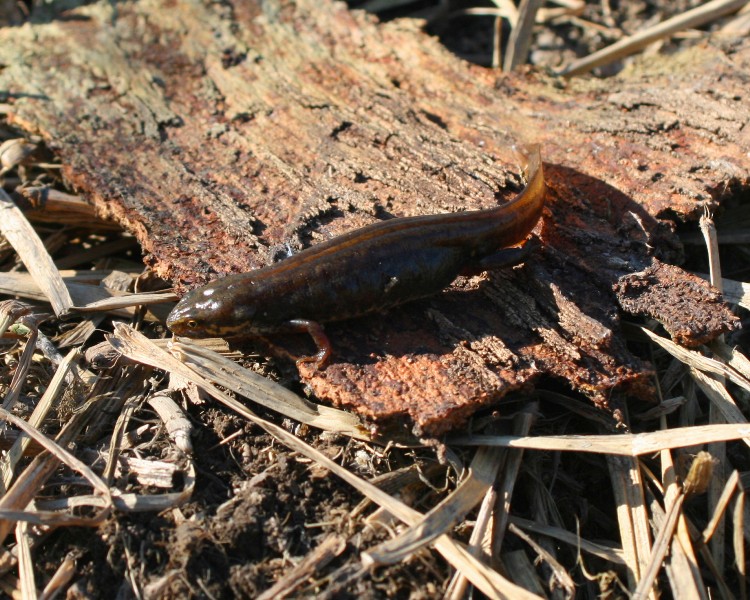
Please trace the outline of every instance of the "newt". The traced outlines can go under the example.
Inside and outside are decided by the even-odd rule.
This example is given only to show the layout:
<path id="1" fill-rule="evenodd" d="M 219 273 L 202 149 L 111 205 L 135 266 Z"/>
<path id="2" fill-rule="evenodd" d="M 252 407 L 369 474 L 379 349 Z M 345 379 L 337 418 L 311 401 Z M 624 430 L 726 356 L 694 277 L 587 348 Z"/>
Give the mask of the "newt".
<path id="1" fill-rule="evenodd" d="M 343 320 L 379 311 L 434 294 L 448 286 L 460 274 L 481 271 L 519 263 L 532 244 L 518 247 L 527 237 L 541 216 L 546 193 L 539 146 L 532 146 L 520 153 L 527 182 L 525 188 L 509 202 L 489 209 L 389 219 L 343 234 L 299 252 L 270 266 L 246 273 L 228 275 L 185 295 L 168 316 L 167 325 L 178 336 L 201 337 L 246 338 L 269 333 L 304 332 L 310 334 L 318 349 L 315 355 L 300 358 L 297 362 L 314 362 L 317 368 L 324 366 L 331 354 L 331 346 L 321 323 Z"/>

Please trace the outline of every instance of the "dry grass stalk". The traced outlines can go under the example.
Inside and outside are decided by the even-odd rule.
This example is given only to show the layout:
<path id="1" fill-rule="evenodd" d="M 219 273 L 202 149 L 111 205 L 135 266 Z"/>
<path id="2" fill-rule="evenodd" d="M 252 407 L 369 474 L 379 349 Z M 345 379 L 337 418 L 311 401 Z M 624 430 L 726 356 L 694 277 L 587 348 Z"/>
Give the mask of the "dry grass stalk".
<path id="1" fill-rule="evenodd" d="M 545 597 L 545 590 L 533 565 L 524 550 L 516 550 L 518 551 L 509 552 L 502 555 L 502 561 L 506 572 L 514 574 L 515 581 L 524 588 L 542 597 Z"/>
<path id="2" fill-rule="evenodd" d="M 51 409 L 53 404 L 64 390 L 67 374 L 71 372 L 73 363 L 78 360 L 80 354 L 78 350 L 73 350 L 66 357 L 56 371 L 49 385 L 34 409 L 28 421 L 29 426 L 36 428 L 41 427 Z M 0 471 L 2 490 L 5 491 L 11 483 L 14 469 L 31 441 L 30 437 L 22 433 L 7 453 L 0 460 Z"/>
<path id="3" fill-rule="evenodd" d="M 110 338 L 116 349 L 129 358 L 156 368 L 165 369 L 182 376 L 221 401 L 231 403 L 230 408 L 241 407 L 245 410 L 241 403 L 222 394 L 217 398 L 214 383 L 224 386 L 270 409 L 309 425 L 351 436 L 360 439 L 371 439 L 366 429 L 357 417 L 349 413 L 328 407 L 316 405 L 301 398 L 289 390 L 271 381 L 200 345 L 184 341 L 172 345 L 172 351 L 181 358 L 178 360 L 160 348 L 147 338 L 122 325 L 115 327 L 115 336 Z"/>
<path id="4" fill-rule="evenodd" d="M 95 487 L 101 492 L 95 497 L 97 502 L 88 505 L 101 508 L 98 514 L 87 518 L 77 518 L 66 515 L 45 514 L 41 512 L 27 512 L 26 508 L 47 480 L 57 469 L 62 459 L 70 466 L 83 474 L 91 474 L 90 469 L 74 458 L 70 459 L 69 453 L 61 448 L 74 439 L 91 416 L 97 403 L 90 401 L 82 406 L 69 418 L 56 438 L 56 444 L 27 425 L 24 421 L 5 411 L 0 410 L 0 415 L 31 437 L 49 452 L 36 457 L 16 478 L 11 486 L 0 499 L 0 539 L 4 539 L 11 532 L 13 521 L 24 520 L 49 524 L 96 525 L 107 515 L 112 503 L 108 488 L 101 488 L 101 483 L 94 475 Z"/>
<path id="5" fill-rule="evenodd" d="M 523 540 L 532 547 L 539 557 L 549 565 L 554 575 L 554 578 L 557 583 L 552 585 L 553 589 L 560 587 L 563 589 L 567 598 L 573 598 L 575 595 L 575 584 L 565 568 L 545 549 L 519 528 L 510 523 L 509 529 L 512 533 Z"/>
<path id="6" fill-rule="evenodd" d="M 735 591 L 727 583 L 725 579 L 724 573 L 719 571 L 707 546 L 701 545 L 698 548 L 703 564 L 714 579 L 719 595 L 723 598 L 731 599 L 735 598 Z M 691 537 L 700 537 L 694 526 L 690 526 Z M 708 591 L 704 591 L 704 598 L 707 592 Z"/>
<path id="7" fill-rule="evenodd" d="M 711 284 L 721 292 L 723 292 L 722 285 L 718 237 L 715 224 L 712 217 L 709 212 L 705 210 L 699 221 L 699 226 L 704 238 L 707 247 L 709 263 L 709 276 Z"/>
<path id="8" fill-rule="evenodd" d="M 702 533 L 701 539 L 703 544 L 707 544 L 712 537 L 719 523 L 726 511 L 732 496 L 737 488 L 739 481 L 739 475 L 737 471 L 733 471 L 731 475 L 728 477 L 719 500 L 714 508 L 713 512 L 709 521 Z"/>
<path id="9" fill-rule="evenodd" d="M 364 565 L 368 567 L 380 564 L 393 564 L 401 561 L 411 554 L 428 545 L 438 537 L 450 531 L 455 524 L 480 502 L 495 480 L 501 460 L 502 451 L 495 448 L 479 447 L 465 476 L 454 491 L 445 498 L 419 521 L 397 537 L 363 553 L 362 558 Z"/>
<path id="10" fill-rule="evenodd" d="M 645 422 L 657 419 L 663 416 L 666 416 L 673 413 L 681 407 L 684 406 L 687 400 L 684 396 L 677 396 L 661 401 L 658 405 L 653 408 L 638 414 L 634 416 L 637 421 Z"/>
<path id="11" fill-rule="evenodd" d="M 746 4 L 748 0 L 713 0 L 702 5 L 687 11 L 631 36 L 626 37 L 611 45 L 574 62 L 567 66 L 560 74 L 566 76 L 571 76 L 583 74 L 597 67 L 614 61 L 639 51 L 654 42 L 670 36 L 682 30 L 703 25 L 712 21 L 722 16 L 738 10 Z"/>
<path id="12" fill-rule="evenodd" d="M 520 469 L 523 456 L 523 450 L 517 449 L 508 452 L 505 467 L 497 487 L 497 498 L 494 510 L 493 527 L 491 532 L 490 549 L 490 557 L 496 557 L 500 555 L 505 532 L 507 528 L 511 510 L 511 500 Z M 525 436 L 529 434 L 535 419 L 538 404 L 533 403 L 516 417 L 514 425 L 514 435 Z"/>
<path id="13" fill-rule="evenodd" d="M 705 585 L 702 581 L 690 540 L 684 540 L 679 533 L 684 514 L 681 509 L 685 496 L 679 486 L 675 484 L 673 493 L 665 494 L 663 501 L 668 508 L 664 509 L 656 498 L 652 498 L 650 505 L 653 531 L 655 535 L 654 550 L 649 564 L 637 589 L 643 598 L 644 593 L 653 589 L 654 580 L 663 565 L 666 571 L 671 591 L 675 598 L 688 598 L 696 600 L 706 600 Z"/>
<path id="14" fill-rule="evenodd" d="M 615 499 L 616 511 L 622 545 L 627 568 L 629 587 L 634 588 L 640 580 L 648 563 L 648 558 L 651 553 L 651 540 L 643 488 L 643 484 L 637 458 L 609 455 L 606 457 Z"/>
<path id="15" fill-rule="evenodd" d="M 112 485 L 126 429 L 132 416 L 143 398 L 143 392 L 134 396 L 128 397 L 123 404 L 113 430 L 109 445 L 109 450 L 102 476 L 108 485 Z"/>
<path id="16" fill-rule="evenodd" d="M 58 368 L 65 362 L 65 359 L 53 342 L 42 331 L 38 330 L 36 349 L 53 367 Z M 77 360 L 71 363 L 69 368 L 63 376 L 66 384 L 73 385 L 82 380 L 89 382 L 93 374 L 79 367 Z"/>
<path id="17" fill-rule="evenodd" d="M 24 600 L 37 600 L 37 594 L 33 559 L 29 542 L 28 528 L 28 524 L 20 520 L 16 525 L 16 535 L 18 550 L 18 558 L 19 580 L 21 592 L 21 598 Z"/>
<path id="18" fill-rule="evenodd" d="M 747 570 L 746 557 L 743 533 L 747 534 L 746 529 L 750 523 L 745 522 L 745 491 L 740 491 L 737 496 L 733 512 L 733 537 L 732 542 L 735 558 L 735 566 L 740 588 L 740 596 L 743 600 L 748 597 L 747 584 Z"/>
<path id="19" fill-rule="evenodd" d="M 585 0 L 556 0 L 552 3 L 559 5 L 557 8 L 552 8 L 546 7 L 539 10 L 537 14 L 537 22 L 542 23 L 553 20 L 559 19 L 562 17 L 577 17 L 584 13 L 586 6 Z"/>
<path id="20" fill-rule="evenodd" d="M 640 329 L 654 342 L 676 358 L 691 368 L 708 373 L 723 376 L 750 392 L 750 380 L 742 374 L 729 366 L 717 360 L 702 355 L 695 351 L 687 349 L 667 339 L 657 335 L 645 328 Z"/>
<path id="21" fill-rule="evenodd" d="M 503 67 L 505 71 L 511 71 L 522 64 L 526 63 L 531 43 L 531 37 L 532 29 L 536 20 L 536 16 L 537 12 L 544 2 L 541 0 L 521 0 L 518 10 L 518 19 L 516 24 L 513 28 L 509 39 L 504 60 Z"/>
<path id="22" fill-rule="evenodd" d="M 489 541 L 486 540 L 488 531 L 491 531 L 494 506 L 497 500 L 497 493 L 493 485 L 487 491 L 480 505 L 479 511 L 469 540 L 468 549 L 473 556 L 481 559 L 483 554 L 487 556 L 491 556 Z M 455 572 L 445 594 L 446 600 L 459 600 L 464 597 L 469 582 L 461 573 Z M 521 583 L 522 587 L 535 593 L 543 594 L 543 590 L 539 591 Z M 504 465 L 499 462 L 499 469 Z"/>
<path id="23" fill-rule="evenodd" d="M 677 530 L 674 537 L 666 564 L 666 570 L 673 597 L 688 600 L 708 600 L 707 587 L 703 579 L 698 561 L 693 547 L 693 543 L 689 534 L 684 512 L 681 512 L 678 517 Z"/>
<path id="24" fill-rule="evenodd" d="M 287 572 L 272 586 L 259 595 L 256 600 L 273 600 L 287 597 L 304 584 L 307 579 L 343 552 L 346 546 L 346 540 L 341 536 L 335 534 L 329 536 L 303 559 Z"/>
<path id="25" fill-rule="evenodd" d="M 677 536 L 677 530 L 681 517 L 682 505 L 686 497 L 704 492 L 711 478 L 714 460 L 708 452 L 701 452 L 696 457 L 687 476 L 682 490 L 675 489 L 676 486 L 670 486 L 673 492 L 665 494 L 665 501 L 669 506 L 664 515 L 657 520 L 658 529 L 649 563 L 632 598 L 644 599 L 650 592 L 671 544 L 675 545 L 684 544 Z M 689 576 L 694 572 L 693 567 L 698 565 L 689 564 L 687 569 L 681 570 L 673 569 L 670 573 L 670 581 L 675 592 L 679 593 L 676 597 L 684 598 L 703 597 L 698 586 L 700 579 L 695 580 Z M 673 559 L 678 556 L 676 546 L 672 552 Z"/>
<path id="26" fill-rule="evenodd" d="M 593 555 L 597 556 L 612 563 L 625 565 L 622 549 L 583 539 L 578 535 L 561 528 L 539 523 L 515 516 L 511 516 L 509 522 L 521 530 L 525 530 L 561 541 Z"/>
<path id="27" fill-rule="evenodd" d="M 176 297 L 170 292 L 145 293 L 137 294 L 109 289 L 98 285 L 91 285 L 78 282 L 75 275 L 66 285 L 71 298 L 70 310 L 81 312 L 99 312 L 106 311 L 116 316 L 131 317 L 136 313 L 132 306 L 148 305 L 155 305 L 146 318 L 152 321 L 163 321 L 171 307 L 160 307 L 159 304 L 173 302 Z M 47 292 L 42 289 L 31 274 L 25 273 L 0 273 L 0 294 L 12 295 L 39 302 L 47 302 L 48 297 Z"/>
<path id="28" fill-rule="evenodd" d="M 519 448 L 539 450 L 571 451 L 635 457 L 656 452 L 665 449 L 693 446 L 718 441 L 726 441 L 742 439 L 750 434 L 750 424 L 744 423 L 725 424 L 685 427 L 666 430 L 634 434 L 594 435 L 555 435 L 519 437 L 515 436 L 469 435 L 450 438 L 451 444 L 459 446 L 489 446 Z"/>
<path id="29" fill-rule="evenodd" d="M 191 434 L 193 430 L 192 424 L 174 400 L 165 392 L 157 392 L 148 399 L 149 404 L 159 416 L 163 423 L 171 440 L 179 450 L 188 455 L 192 454 Z"/>
<path id="30" fill-rule="evenodd" d="M 697 484 L 699 492 L 701 487 L 709 487 L 709 512 L 712 513 L 710 522 L 703 535 L 703 542 L 700 547 L 703 557 L 719 583 L 719 589 L 726 595 L 732 596 L 723 580 L 724 562 L 723 516 L 734 486 L 731 478 L 722 489 L 722 472 L 730 468 L 726 458 L 725 443 L 714 443 L 708 445 L 709 453 L 699 453 L 692 466 L 706 465 L 697 469 L 691 468 L 685 483 L 685 492 L 690 493 Z M 748 422 L 725 387 L 725 376 L 742 385 L 750 371 L 747 359 L 741 354 L 729 348 L 719 339 L 711 345 L 719 360 L 712 364 L 700 360 L 697 353 L 681 353 L 673 343 L 665 343 L 651 335 L 652 339 L 688 365 L 693 378 L 711 400 L 709 422 L 716 423 L 724 420 L 739 423 Z M 708 215 L 704 215 L 699 224 L 707 247 L 711 274 L 708 278 L 720 291 L 724 282 L 721 278 L 721 269 L 718 257 L 718 241 L 715 226 Z M 689 572 L 694 573 L 695 589 L 690 591 L 692 597 L 705 597 L 702 584 L 690 543 L 690 537 L 687 531 L 690 525 L 682 516 L 678 524 L 678 537 L 681 546 L 691 560 Z M 688 597 L 683 587 L 678 594 L 674 579 L 679 571 L 674 571 L 670 576 L 676 597 Z M 730 281 L 737 301 L 742 299 L 742 286 Z M 717 540 L 711 540 L 712 556 L 707 554 L 705 543 L 714 533 L 718 531 Z M 712 477 L 704 473 L 699 476 L 693 474 L 707 471 L 713 472 L 716 464 L 719 473 Z M 714 368 L 722 362 L 729 363 L 728 369 Z M 701 479 L 702 483 L 694 484 L 694 479 Z M 704 461 L 701 456 L 708 456 Z"/>
<path id="31" fill-rule="evenodd" d="M 98 508 L 102 509 L 96 517 L 81 517 L 52 510 L 40 509 L 36 503 L 33 510 L 22 510 L 0 509 L 0 519 L 10 523 L 25 522 L 46 529 L 61 527 L 95 527 L 101 524 L 107 515 L 101 513 L 109 511 L 105 501 L 99 496 L 93 496 L 94 500 L 90 502 L 77 504 L 61 505 L 64 509 L 73 506 L 84 508 Z"/>
<path id="32" fill-rule="evenodd" d="M 721 270 L 718 238 L 714 222 L 707 210 L 699 221 L 700 228 L 705 240 L 708 254 L 710 279 L 712 285 L 722 292 Z M 714 472 L 714 476 L 708 485 L 708 492 L 709 510 L 714 512 L 719 501 L 726 473 L 729 469 L 726 454 L 726 444 L 719 442 L 710 444 L 707 448 L 717 463 Z M 713 556 L 718 569 L 724 571 L 725 522 L 722 517 L 717 524 L 715 534 L 710 543 Z M 716 402 L 712 402 L 709 409 L 709 423 L 719 423 L 724 421 L 722 411 Z M 721 377 L 714 377 L 719 385 L 725 386 L 725 380 Z M 723 343 L 723 338 L 719 338 L 719 342 Z"/>
<path id="33" fill-rule="evenodd" d="M 514 0 L 492 0 L 492 2 L 495 6 L 497 11 L 501 12 L 502 15 L 498 14 L 498 16 L 502 16 L 508 20 L 511 27 L 516 27 L 519 16 L 519 9 L 513 1 Z M 481 8 L 477 8 L 476 10 L 481 10 Z"/>
<path id="34" fill-rule="evenodd" d="M 32 358 L 35 350 L 38 333 L 36 327 L 27 330 L 28 336 L 22 353 L 2 405 L 5 410 L 11 410 L 17 402 L 32 362 Z"/>
<path id="35" fill-rule="evenodd" d="M 124 456 L 120 455 L 117 461 L 117 468 L 114 473 L 114 478 L 123 477 L 130 478 L 145 487 L 151 488 L 170 489 L 174 487 L 175 477 L 183 473 L 185 468 L 176 463 L 163 460 L 144 459 L 133 456 Z"/>
<path id="36" fill-rule="evenodd" d="M 65 284 L 78 283 L 92 285 L 98 285 L 116 271 L 110 269 L 104 270 L 100 269 L 92 270 L 60 269 L 59 272 Z M 1 273 L 3 289 L 14 290 L 16 285 L 23 291 L 35 289 L 37 294 L 41 294 L 40 288 L 34 284 L 34 280 L 29 273 L 17 271 L 10 271 Z M 130 272 L 126 274 L 131 277 L 135 277 L 138 272 Z"/>
<path id="37" fill-rule="evenodd" d="M 502 478 L 487 490 L 484 496 L 478 517 L 473 528 L 469 544 L 469 551 L 476 557 L 485 556 L 490 559 L 499 555 L 501 551 L 503 536 L 507 526 L 510 509 L 510 501 L 518 475 L 523 451 L 504 451 L 497 459 L 497 478 L 502 472 Z M 529 407 L 514 418 L 514 435 L 527 435 L 530 431 L 538 404 L 533 402 Z M 446 598 L 463 598 L 468 581 L 460 573 L 456 573 L 446 593 Z M 514 578 L 516 582 L 520 583 L 519 579 Z"/>
<path id="38" fill-rule="evenodd" d="M 182 490 L 155 495 L 149 494 L 124 493 L 117 490 L 113 491 L 112 504 L 116 510 L 123 512 L 159 512 L 182 505 L 192 497 L 195 487 L 195 468 L 192 461 L 188 461 L 185 467 L 180 470 L 184 484 Z M 106 502 L 101 496 L 87 495 L 79 495 L 35 502 L 41 515 L 43 510 L 50 511 L 70 510 L 85 507 L 97 507 L 102 509 L 106 508 Z M 154 470 L 160 469 L 161 464 L 144 465 L 144 471 L 135 474 L 140 482 L 157 482 L 165 486 L 172 483 L 165 480 L 163 475 L 153 475 Z M 163 470 L 173 478 L 176 471 L 173 465 L 166 464 Z M 84 522 L 78 523 L 69 519 L 68 524 L 86 525 L 91 523 Z M 138 466 L 134 463 L 126 461 L 129 466 Z M 58 513 L 53 513 L 56 518 Z"/>
<path id="39" fill-rule="evenodd" d="M 136 306 L 148 306 L 156 304 L 174 303 L 178 298 L 174 292 L 157 292 L 137 293 L 121 292 L 116 294 L 112 289 L 112 296 L 89 302 L 85 304 L 71 307 L 71 310 L 78 312 L 111 312 L 121 309 Z"/>
<path id="40" fill-rule="evenodd" d="M 75 558 L 72 553 L 68 553 L 46 585 L 39 596 L 39 600 L 50 600 L 62 593 L 76 574 L 76 563 Z"/>
<path id="41" fill-rule="evenodd" d="M 703 582 L 684 514 L 680 512 L 678 516 L 676 533 L 673 542 L 670 557 L 666 564 L 666 571 L 674 597 L 683 598 L 687 600 L 707 600 L 704 590 L 705 586 Z M 661 481 L 647 472 L 655 486 L 662 489 L 664 506 L 673 505 L 682 492 L 677 479 L 671 449 L 665 449 L 660 452 Z M 665 520 L 666 514 L 656 500 L 651 501 L 653 519 L 656 527 Z M 666 416 L 660 416 L 660 428 L 663 430 L 667 428 Z"/>
<path id="42" fill-rule="evenodd" d="M 447 18 L 452 19 L 464 15 L 477 16 L 492 16 L 499 20 L 506 19 L 511 27 L 515 27 L 518 20 L 518 9 L 511 1 L 493 0 L 496 5 L 495 7 L 473 7 L 461 8 L 450 13 Z M 496 40 L 492 40 L 498 45 Z"/>
<path id="43" fill-rule="evenodd" d="M 708 346 L 714 354 L 720 358 L 744 377 L 750 380 L 750 360 L 737 349 L 729 346 L 722 340 L 716 340 Z"/>
<path id="44" fill-rule="evenodd" d="M 736 17 L 727 22 L 721 29 L 721 33 L 732 36 L 736 36 L 738 37 L 750 35 L 750 12 L 747 5 L 736 15 Z"/>
<path id="45" fill-rule="evenodd" d="M 443 470 L 438 464 L 432 463 L 424 467 L 415 463 L 398 470 L 381 474 L 370 479 L 370 483 L 376 485 L 385 492 L 394 495 L 408 495 L 423 485 L 424 478 L 430 478 Z M 372 503 L 369 499 L 365 498 L 350 512 L 350 518 L 355 519 L 360 517 Z M 367 525 L 379 522 L 385 511 L 378 515 L 374 513 L 364 518 Z"/>
<path id="46" fill-rule="evenodd" d="M 60 445 L 48 438 L 35 427 L 18 417 L 4 409 L 0 408 L 0 418 L 10 423 L 21 430 L 23 433 L 33 439 L 46 450 L 60 461 L 73 470 L 79 472 L 106 500 L 111 502 L 110 491 L 107 485 L 89 467 Z"/>
<path id="47" fill-rule="evenodd" d="M 0 220 L 0 230 L 7 240 L 11 243 L 37 284 L 48 300 L 57 316 L 66 315 L 74 303 L 60 275 L 58 270 L 40 238 L 23 214 L 4 190 L 0 187 L 0 206 L 2 213 Z"/>
<path id="48" fill-rule="evenodd" d="M 673 544 L 670 559 L 667 565 L 667 569 L 674 597 L 679 598 L 692 598 L 707 600 L 707 588 L 703 581 L 695 550 L 699 551 L 704 565 L 711 573 L 723 598 L 734 598 L 733 594 L 724 581 L 723 574 L 719 572 L 707 547 L 700 543 L 694 549 L 692 541 L 700 539 L 700 534 L 691 521 L 687 519 L 683 512 L 678 519 L 677 534 L 678 545 Z M 682 492 L 675 475 L 675 468 L 668 450 L 663 450 L 662 455 L 662 478 L 668 487 L 662 490 L 661 482 L 657 479 L 644 467 L 644 471 L 648 473 L 653 483 L 664 495 L 664 503 L 669 503 Z M 666 512 L 655 502 L 651 504 L 654 521 L 658 527 L 666 517 Z M 662 417 L 662 426 L 666 425 Z"/>
<path id="49" fill-rule="evenodd" d="M 693 379 L 711 402 L 711 405 L 716 407 L 723 417 L 726 422 L 733 424 L 743 424 L 748 422 L 732 397 L 726 389 L 722 382 L 713 375 L 707 374 L 691 367 L 690 372 Z M 745 443 L 750 447 L 750 436 L 743 436 Z M 714 443 L 723 440 L 712 440 Z"/>
<path id="50" fill-rule="evenodd" d="M 502 18 L 498 16 L 494 21 L 493 41 L 491 59 L 491 68 L 495 69 L 500 68 L 502 57 L 502 26 L 503 22 Z"/>

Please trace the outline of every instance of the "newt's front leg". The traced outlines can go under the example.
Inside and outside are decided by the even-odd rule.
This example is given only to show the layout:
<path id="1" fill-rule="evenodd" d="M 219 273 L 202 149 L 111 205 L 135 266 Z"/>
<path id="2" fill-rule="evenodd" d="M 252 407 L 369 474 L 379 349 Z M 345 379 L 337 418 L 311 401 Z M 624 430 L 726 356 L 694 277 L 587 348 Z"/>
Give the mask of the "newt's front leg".
<path id="1" fill-rule="evenodd" d="M 323 326 L 317 322 L 305 319 L 292 319 L 286 323 L 292 331 L 305 332 L 311 336 L 319 351 L 312 356 L 304 356 L 299 358 L 296 362 L 298 367 L 304 363 L 314 363 L 316 369 L 323 368 L 331 356 L 332 350 L 331 344 L 325 333 Z"/>

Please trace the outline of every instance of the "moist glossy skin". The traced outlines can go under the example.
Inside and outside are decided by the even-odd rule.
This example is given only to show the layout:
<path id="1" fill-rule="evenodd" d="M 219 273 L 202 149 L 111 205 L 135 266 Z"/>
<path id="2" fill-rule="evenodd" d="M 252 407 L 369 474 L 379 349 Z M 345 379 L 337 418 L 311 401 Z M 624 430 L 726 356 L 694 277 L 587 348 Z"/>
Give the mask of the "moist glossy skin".
<path id="1" fill-rule="evenodd" d="M 190 337 L 249 337 L 264 333 L 303 330 L 312 335 L 320 351 L 312 360 L 321 365 L 331 352 L 320 323 L 346 319 L 391 307 L 436 293 L 448 286 L 461 271 L 477 270 L 519 260 L 517 249 L 509 253 L 501 250 L 523 241 L 540 218 L 546 191 L 538 146 L 523 155 L 528 182 L 526 188 L 510 202 L 491 209 L 386 220 L 345 234 L 312 247 L 268 267 L 244 274 L 230 275 L 188 293 L 168 316 L 167 324 L 174 334 Z"/>

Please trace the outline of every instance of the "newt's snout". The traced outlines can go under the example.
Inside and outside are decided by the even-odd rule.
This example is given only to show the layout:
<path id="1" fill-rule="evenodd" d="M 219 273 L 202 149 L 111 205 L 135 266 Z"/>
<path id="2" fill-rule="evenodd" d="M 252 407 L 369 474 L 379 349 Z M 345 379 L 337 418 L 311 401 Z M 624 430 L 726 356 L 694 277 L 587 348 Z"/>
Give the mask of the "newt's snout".
<path id="1" fill-rule="evenodd" d="M 219 296 L 213 286 L 209 286 L 191 291 L 182 298 L 171 312 L 167 318 L 167 326 L 174 334 L 189 337 L 209 337 L 222 335 L 223 331 L 220 325 L 221 319 L 221 308 L 219 300 Z"/>

